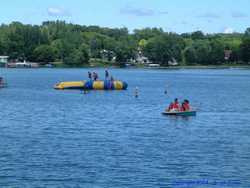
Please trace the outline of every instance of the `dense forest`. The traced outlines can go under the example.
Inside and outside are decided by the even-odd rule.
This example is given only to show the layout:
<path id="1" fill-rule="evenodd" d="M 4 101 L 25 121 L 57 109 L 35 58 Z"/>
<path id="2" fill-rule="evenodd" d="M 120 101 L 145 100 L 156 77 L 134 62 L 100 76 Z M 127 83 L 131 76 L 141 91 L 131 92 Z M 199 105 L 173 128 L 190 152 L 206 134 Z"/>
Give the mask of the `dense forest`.
<path id="1" fill-rule="evenodd" d="M 16 21 L 7 25 L 3 23 L 0 27 L 0 55 L 7 55 L 11 61 L 27 61 L 43 63 L 54 62 L 62 62 L 65 64 L 74 66 L 87 64 L 92 60 L 104 60 L 107 62 L 115 62 L 121 64 L 135 61 L 138 54 L 145 56 L 152 62 L 167 66 L 169 61 L 176 60 L 181 65 L 222 65 L 227 63 L 246 64 L 250 61 L 250 28 L 246 29 L 245 33 L 221 34 L 205 34 L 200 31 L 180 34 L 165 32 L 160 28 L 153 28 L 137 29 L 130 33 L 127 28 L 104 28 L 96 26 L 84 26 L 63 22 L 65 21 L 50 21 L 37 25 L 25 25 Z"/>

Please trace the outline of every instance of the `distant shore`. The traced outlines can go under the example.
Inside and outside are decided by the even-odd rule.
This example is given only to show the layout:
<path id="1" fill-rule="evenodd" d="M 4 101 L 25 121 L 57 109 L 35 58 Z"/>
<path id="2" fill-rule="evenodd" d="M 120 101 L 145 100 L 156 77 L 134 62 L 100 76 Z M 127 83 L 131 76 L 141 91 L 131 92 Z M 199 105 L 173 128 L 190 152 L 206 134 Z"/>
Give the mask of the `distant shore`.
<path id="1" fill-rule="evenodd" d="M 27 62 L 27 64 L 33 64 L 36 66 L 9 66 L 6 68 L 136 68 L 141 69 L 139 68 L 148 69 L 228 69 L 233 68 L 250 69 L 250 64 L 241 64 L 231 63 L 220 65 L 179 65 L 161 66 L 158 64 L 141 64 L 123 63 L 105 62 L 95 61 L 97 62 L 93 61 L 88 64 L 66 64 L 61 62 L 57 62 L 43 63 L 42 62 L 38 63 L 31 63 Z"/>
<path id="2" fill-rule="evenodd" d="M 161 66 L 153 67 L 146 65 L 142 64 L 132 65 L 128 65 L 122 66 L 115 64 L 103 64 L 100 63 L 96 64 L 92 64 L 76 66 L 71 66 L 64 64 L 59 65 L 61 66 L 53 66 L 56 68 L 132 68 L 155 69 L 224 69 L 237 68 L 250 69 L 250 64 L 248 65 L 238 64 L 234 64 L 216 65 L 186 65 L 168 66 Z"/>
<path id="3" fill-rule="evenodd" d="M 178 66 L 162 67 L 157 67 L 160 69 L 226 69 L 237 68 L 250 69 L 250 65 L 217 65 L 219 66 L 211 65 L 199 65 L 195 66 Z"/>
<path id="4" fill-rule="evenodd" d="M 185 66 L 166 66 L 152 67 L 140 65 L 138 66 L 126 66 L 124 67 L 111 65 L 99 66 L 86 65 L 76 66 L 63 65 L 61 66 L 53 66 L 51 67 L 43 66 L 32 68 L 34 67 L 8 67 L 8 69 L 18 69 L 23 68 L 32 69 L 47 68 L 58 69 L 62 68 L 66 69 L 83 68 L 112 68 L 131 69 L 167 69 L 171 70 L 178 69 L 250 69 L 250 65 L 221 65 L 219 66 L 209 65 Z M 4 68 L 5 67 L 0 67 L 0 68 Z"/>

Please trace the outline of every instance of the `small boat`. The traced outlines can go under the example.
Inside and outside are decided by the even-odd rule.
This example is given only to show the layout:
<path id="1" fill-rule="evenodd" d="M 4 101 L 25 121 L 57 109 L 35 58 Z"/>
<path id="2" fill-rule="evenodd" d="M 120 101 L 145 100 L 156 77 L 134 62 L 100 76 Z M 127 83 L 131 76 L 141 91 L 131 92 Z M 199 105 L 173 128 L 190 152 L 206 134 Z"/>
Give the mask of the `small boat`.
<path id="1" fill-rule="evenodd" d="M 161 114 L 165 115 L 180 116 L 196 116 L 196 111 L 194 110 L 190 111 L 183 111 L 169 112 L 164 112 Z"/>

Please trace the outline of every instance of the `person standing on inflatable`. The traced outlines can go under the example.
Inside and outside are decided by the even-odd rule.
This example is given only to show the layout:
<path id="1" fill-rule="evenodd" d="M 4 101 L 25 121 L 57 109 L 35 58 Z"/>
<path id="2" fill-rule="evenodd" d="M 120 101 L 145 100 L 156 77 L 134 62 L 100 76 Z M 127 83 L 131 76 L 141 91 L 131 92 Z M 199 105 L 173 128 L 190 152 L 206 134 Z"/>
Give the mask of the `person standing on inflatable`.
<path id="1" fill-rule="evenodd" d="M 110 81 L 113 82 L 114 80 L 113 76 L 111 76 Z"/>
<path id="2" fill-rule="evenodd" d="M 88 76 L 89 80 L 92 80 L 92 76 L 91 72 L 88 72 Z"/>
<path id="3" fill-rule="evenodd" d="M 97 81 L 98 77 L 98 74 L 94 72 L 93 71 L 93 75 L 94 81 Z"/>

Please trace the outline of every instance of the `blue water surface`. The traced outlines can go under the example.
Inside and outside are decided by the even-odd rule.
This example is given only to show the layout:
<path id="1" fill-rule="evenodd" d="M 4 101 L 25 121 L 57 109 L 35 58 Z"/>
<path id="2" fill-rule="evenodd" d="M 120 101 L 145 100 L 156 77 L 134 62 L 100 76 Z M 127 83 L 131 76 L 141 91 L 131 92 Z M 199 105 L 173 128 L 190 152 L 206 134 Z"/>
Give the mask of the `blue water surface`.
<path id="1" fill-rule="evenodd" d="M 206 187 L 231 187 L 250 188 L 250 70 L 237 69 L 175 70 L 129 69 L 109 69 L 113 77 L 128 82 L 128 89 L 124 91 L 92 91 L 87 94 L 77 91 L 62 91 L 54 90 L 53 85 L 61 81 L 74 81 L 86 79 L 88 70 L 100 72 L 100 77 L 104 77 L 104 69 L 0 69 L 0 74 L 8 83 L 8 88 L 0 89 L 0 187 L 73 187 L 96 188 L 141 187 L 145 188 Z M 161 113 L 165 108 L 176 96 L 181 100 L 187 98 L 198 111 L 197 116 L 188 118 L 162 116 Z M 139 98 L 134 97 L 135 86 L 139 88 Z M 168 93 L 164 94 L 166 88 Z"/>

